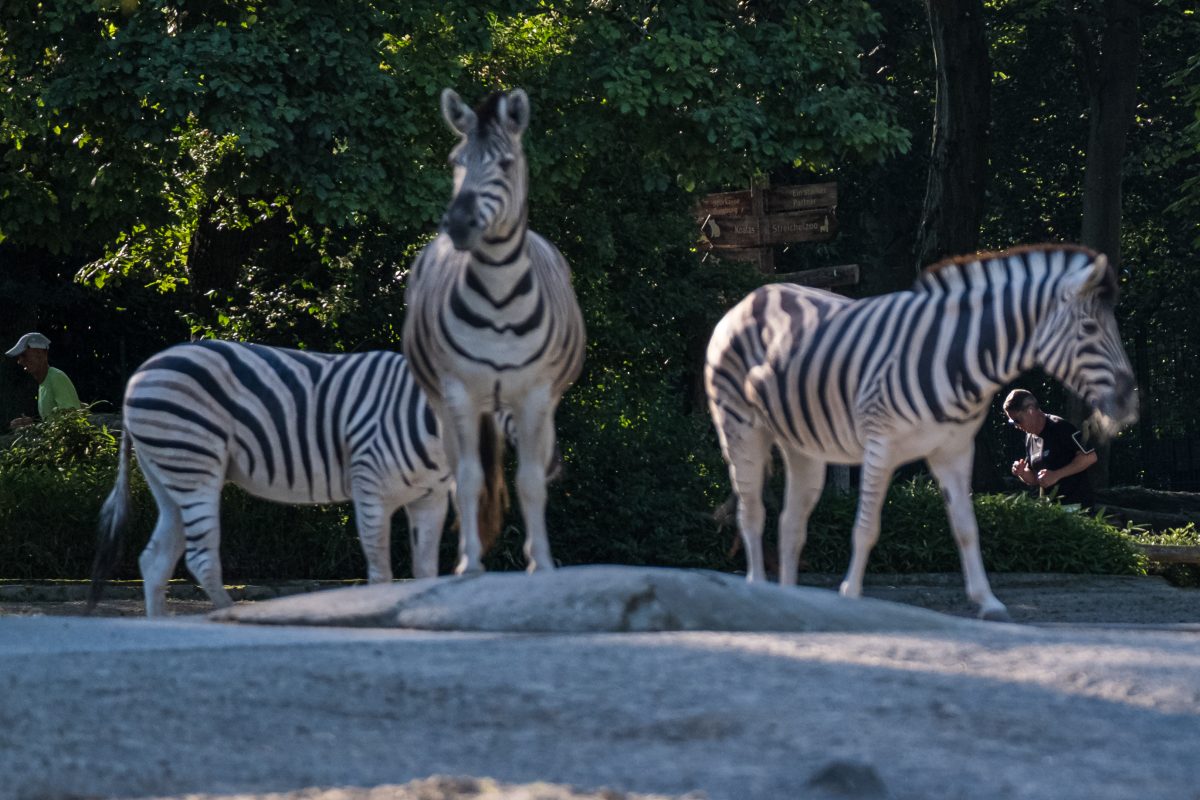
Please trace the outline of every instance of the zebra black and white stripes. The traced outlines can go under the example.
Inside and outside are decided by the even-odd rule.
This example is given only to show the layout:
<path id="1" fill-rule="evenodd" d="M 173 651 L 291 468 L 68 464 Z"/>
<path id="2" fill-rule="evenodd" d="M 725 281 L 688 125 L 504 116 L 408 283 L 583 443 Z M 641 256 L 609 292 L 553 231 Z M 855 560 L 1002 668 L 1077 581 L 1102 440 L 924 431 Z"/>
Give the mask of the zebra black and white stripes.
<path id="1" fill-rule="evenodd" d="M 408 308 L 402 344 L 418 379 L 444 423 L 447 454 L 455 470 L 461 539 L 458 572 L 481 571 L 481 540 L 497 535 L 503 479 L 499 458 L 503 442 L 493 424 L 492 412 L 510 410 L 516 431 L 518 461 L 517 486 L 526 528 L 526 554 L 530 570 L 553 568 L 544 518 L 546 470 L 555 448 L 554 414 L 561 396 L 581 372 L 586 340 L 583 318 L 571 285 L 569 266 L 555 247 L 527 227 L 527 169 L 521 140 L 529 119 L 529 100 L 522 89 L 492 95 L 473 111 L 449 88 L 442 93 L 442 110 L 447 123 L 462 138 L 449 157 L 454 170 L 454 194 L 438 237 L 420 253 L 409 276 L 406 298 Z"/>
<path id="2" fill-rule="evenodd" d="M 781 452 L 786 470 L 786 496 L 779 530 L 781 583 L 794 583 L 808 516 L 821 493 L 826 463 L 864 465 L 851 564 L 840 591 L 858 597 L 868 555 L 878 537 L 880 508 L 895 467 L 923 457 L 941 486 L 961 556 L 968 593 L 987 617 L 1003 617 L 1005 608 L 991 593 L 982 564 L 970 494 L 973 440 L 996 390 L 1025 371 L 1039 365 L 1089 403 L 1105 434 L 1137 417 L 1133 377 L 1115 322 L 1116 279 L 1103 256 L 1079 247 L 1041 246 L 949 260 L 926 270 L 911 290 L 855 301 L 815 289 L 776 283 L 753 292 L 726 315 L 713 332 L 706 359 L 706 391 L 739 506 L 739 528 L 747 550 L 749 580 L 762 579 L 763 474 L 773 446 Z"/>
<path id="3" fill-rule="evenodd" d="M 176 346 L 151 357 L 132 376 L 126 388 L 120 466 L 117 482 L 103 508 L 91 603 L 98 599 L 116 553 L 129 502 L 129 464 L 133 449 L 159 510 L 159 518 L 150 541 L 140 558 L 148 616 L 165 613 L 165 588 L 181 554 L 189 569 L 218 608 L 231 602 L 221 584 L 219 509 L 221 488 L 228 480 L 259 497 L 294 505 L 354 501 L 356 523 L 372 582 L 390 581 L 390 522 L 393 511 L 404 505 L 409 515 L 414 575 L 436 576 L 438 546 L 452 484 L 437 419 L 401 354 L 388 352 L 334 355 L 220 341 L 203 341 Z"/>

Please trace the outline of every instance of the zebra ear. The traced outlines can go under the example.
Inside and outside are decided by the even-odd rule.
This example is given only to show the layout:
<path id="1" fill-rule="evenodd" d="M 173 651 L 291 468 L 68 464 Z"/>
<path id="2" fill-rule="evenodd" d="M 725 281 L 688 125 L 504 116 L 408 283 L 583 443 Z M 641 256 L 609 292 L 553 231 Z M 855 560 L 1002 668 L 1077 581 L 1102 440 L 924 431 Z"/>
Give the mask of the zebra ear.
<path id="1" fill-rule="evenodd" d="M 1088 271 L 1079 288 L 1080 296 L 1096 292 L 1103 299 L 1115 304 L 1118 295 L 1119 285 L 1116 273 L 1111 267 L 1106 256 L 1100 253 L 1092 262 Z"/>
<path id="2" fill-rule="evenodd" d="M 500 103 L 499 115 L 509 133 L 514 136 L 520 136 L 527 127 L 530 116 L 530 109 L 528 96 L 523 89 L 517 88 L 505 94 Z"/>
<path id="3" fill-rule="evenodd" d="M 441 96 L 441 107 L 444 118 L 452 130 L 464 136 L 468 135 L 475 128 L 476 116 L 473 110 L 463 102 L 457 93 L 453 89 L 445 88 Z"/>

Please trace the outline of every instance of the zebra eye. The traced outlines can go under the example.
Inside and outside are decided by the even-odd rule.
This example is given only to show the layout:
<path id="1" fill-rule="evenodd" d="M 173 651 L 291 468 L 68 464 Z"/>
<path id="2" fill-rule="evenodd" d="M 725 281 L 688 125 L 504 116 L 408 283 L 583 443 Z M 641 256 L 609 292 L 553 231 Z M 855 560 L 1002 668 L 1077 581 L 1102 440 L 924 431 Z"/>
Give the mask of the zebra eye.
<path id="1" fill-rule="evenodd" d="M 515 161 L 515 157 L 511 154 L 503 154 L 498 159 L 498 163 L 501 169 L 507 170 L 512 166 Z"/>

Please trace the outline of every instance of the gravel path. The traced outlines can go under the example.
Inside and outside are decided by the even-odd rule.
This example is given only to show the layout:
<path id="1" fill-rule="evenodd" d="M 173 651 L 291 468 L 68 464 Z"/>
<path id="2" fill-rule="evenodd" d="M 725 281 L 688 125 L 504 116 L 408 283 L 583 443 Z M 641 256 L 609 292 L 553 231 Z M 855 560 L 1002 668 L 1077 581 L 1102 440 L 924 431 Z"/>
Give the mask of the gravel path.
<path id="1" fill-rule="evenodd" d="M 1159 625 L 1200 624 L 1200 589 L 1175 588 L 1160 577 L 1053 574 L 994 574 L 989 577 L 996 595 L 1006 603 L 1015 622 L 1039 624 L 1120 624 Z M 955 574 L 867 575 L 864 591 L 866 596 L 909 604 L 959 616 L 974 617 L 974 608 L 964 594 L 961 575 Z M 10 582 L 0 586 L 0 615 L 82 615 L 86 586 L 83 582 L 23 586 Z M 96 612 L 96 616 L 140 616 L 145 613 L 138 586 L 129 584 L 111 587 Z M 173 615 L 205 614 L 212 608 L 195 586 L 176 582 L 167 605 Z M 318 582 L 297 582 L 271 586 L 252 585 L 231 588 L 234 599 L 264 599 L 322 588 Z M 801 584 L 836 590 L 840 575 L 801 575 Z M 344 583 L 323 584 L 341 587 Z"/>
<path id="2" fill-rule="evenodd" d="M 0 605 L 0 800 L 79 800 L 96 797 L 237 798 L 247 800 L 586 800 L 698 797 L 734 800 L 789 798 L 1057 798 L 1200 797 L 1200 591 L 1175 589 L 1160 579 L 998 574 L 992 582 L 1016 618 L 1042 625 L 982 625 L 954 634 L 740 634 L 510 635 L 213 625 L 194 616 L 210 608 L 202 599 L 173 599 L 174 620 L 80 619 L 79 585 L 40 594 L 42 601 L 16 600 L 23 590 L 6 585 Z M 870 576 L 867 595 L 970 616 L 958 576 Z M 141 615 L 141 603 L 126 586 L 100 608 L 102 616 Z M 809 585 L 836 586 L 833 576 L 808 576 Z M 273 590 L 251 587 L 243 596 L 269 596 Z"/>
<path id="3" fill-rule="evenodd" d="M 1183 632 L 1049 628 L 981 623 L 955 634 L 756 634 L 680 633 L 575 635 L 445 634 L 384 630 L 213 625 L 193 619 L 158 621 L 37 616 L 0 618 L 0 799 L 25 800 L 206 795 L 315 800 L 598 797 L 613 800 L 628 792 L 676 797 L 697 791 L 714 800 L 797 798 L 1015 798 L 1073 800 L 1140 797 L 1197 799 L 1200 781 L 1200 634 Z M 438 775 L 472 776 L 478 783 L 434 781 L 419 795 L 417 782 Z"/>

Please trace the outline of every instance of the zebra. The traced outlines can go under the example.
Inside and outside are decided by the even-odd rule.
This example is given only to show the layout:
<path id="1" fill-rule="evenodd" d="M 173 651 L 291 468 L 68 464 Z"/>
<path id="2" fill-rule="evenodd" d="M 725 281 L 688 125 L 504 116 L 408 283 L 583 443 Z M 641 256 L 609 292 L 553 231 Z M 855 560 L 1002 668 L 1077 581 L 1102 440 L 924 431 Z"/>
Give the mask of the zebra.
<path id="1" fill-rule="evenodd" d="M 461 553 L 456 573 L 482 572 L 481 547 L 497 535 L 501 519 L 498 510 L 504 490 L 501 457 L 504 445 L 490 414 L 498 409 L 511 411 L 517 435 L 517 489 L 526 528 L 525 551 L 529 571 L 554 569 L 545 523 L 547 465 L 555 452 L 554 414 L 563 393 L 581 373 L 586 341 L 583 317 L 572 287 L 570 268 L 555 246 L 527 227 L 528 174 L 521 141 L 530 116 L 530 101 L 522 89 L 493 93 L 472 111 L 451 88 L 441 95 L 441 111 L 450 128 L 462 138 L 448 157 L 454 173 L 454 193 L 437 237 L 418 254 L 408 278 L 402 346 L 417 379 L 446 427 L 445 447 L 455 474 Z"/>
<path id="2" fill-rule="evenodd" d="M 206 340 L 174 346 L 151 357 L 132 374 L 125 392 L 118 476 L 101 512 L 100 531 L 88 607 L 93 609 L 117 558 L 130 503 L 130 460 L 135 448 L 141 470 L 158 507 L 158 522 L 139 560 L 148 617 L 166 614 L 165 589 L 182 553 L 193 576 L 219 609 L 232 603 L 224 587 L 219 556 L 219 509 L 222 486 L 229 481 L 257 496 L 282 503 L 321 504 L 353 500 L 357 530 L 372 583 L 391 581 L 390 520 L 395 510 L 404 505 L 408 514 L 414 577 L 436 577 L 438 548 L 453 486 L 437 419 L 402 354 L 384 351 L 349 354 L 326 354 L 217 340 Z"/>
<path id="3" fill-rule="evenodd" d="M 826 464 L 862 464 L 859 506 L 854 526 L 852 559 L 839 591 L 845 597 L 860 597 L 867 558 L 878 538 L 881 506 L 895 468 L 922 457 L 940 486 L 960 556 L 967 592 L 984 619 L 1007 619 L 1006 607 L 992 594 L 982 562 L 970 492 L 974 440 L 996 391 L 1021 373 L 1039 365 L 1089 404 L 1098 433 L 1108 436 L 1138 416 L 1134 378 L 1115 323 L 1117 279 L 1105 256 L 1075 245 L 1041 245 L 953 258 L 928 267 L 909 290 L 854 301 L 822 290 L 784 284 L 767 285 L 749 294 L 717 324 L 707 349 L 705 369 L 706 395 L 738 503 L 738 527 L 747 553 L 749 582 L 764 579 L 762 543 L 764 470 L 775 446 L 785 466 L 785 501 L 779 521 L 779 582 L 794 585 L 808 518 L 822 491 Z"/>

